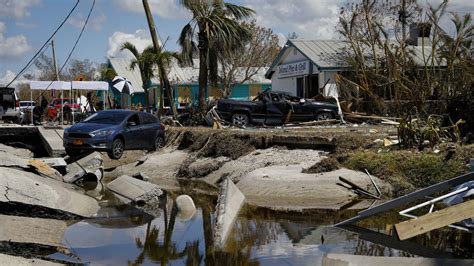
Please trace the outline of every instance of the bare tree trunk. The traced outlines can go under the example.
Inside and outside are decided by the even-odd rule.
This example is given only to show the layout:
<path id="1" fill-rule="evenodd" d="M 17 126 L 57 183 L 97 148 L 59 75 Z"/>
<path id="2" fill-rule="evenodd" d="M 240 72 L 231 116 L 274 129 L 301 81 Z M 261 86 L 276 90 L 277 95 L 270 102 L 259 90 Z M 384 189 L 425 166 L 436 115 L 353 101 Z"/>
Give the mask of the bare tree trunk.
<path id="1" fill-rule="evenodd" d="M 158 94 L 159 100 L 159 105 L 157 114 L 159 118 L 160 118 L 163 113 L 163 102 L 164 104 L 163 97 L 163 89 L 164 83 L 163 79 L 160 79 L 160 89 Z"/>
<path id="2" fill-rule="evenodd" d="M 201 32 L 199 32 L 199 53 L 200 57 L 199 80 L 198 79 L 199 85 L 199 106 L 203 111 L 205 108 L 205 103 L 207 86 L 208 78 L 208 66 L 207 62 L 208 58 L 208 41 L 205 35 L 205 33 Z"/>

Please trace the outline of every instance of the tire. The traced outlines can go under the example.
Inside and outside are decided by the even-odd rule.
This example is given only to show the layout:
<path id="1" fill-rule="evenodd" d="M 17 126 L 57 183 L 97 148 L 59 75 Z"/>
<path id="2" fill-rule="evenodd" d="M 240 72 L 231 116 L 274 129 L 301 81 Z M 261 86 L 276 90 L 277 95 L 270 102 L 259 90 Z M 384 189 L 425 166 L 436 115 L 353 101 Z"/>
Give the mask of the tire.
<path id="1" fill-rule="evenodd" d="M 247 114 L 243 113 L 235 113 L 234 115 L 233 113 L 231 120 L 232 120 L 232 124 L 236 126 L 243 127 L 247 127 L 249 124 L 249 118 Z"/>
<path id="2" fill-rule="evenodd" d="M 158 135 L 160 136 L 158 136 L 156 137 L 153 148 L 152 147 L 152 151 L 160 150 L 160 149 L 164 147 L 165 141 L 163 137 L 163 136 Z"/>
<path id="3" fill-rule="evenodd" d="M 109 158 L 114 159 L 116 160 L 121 158 L 123 154 L 124 150 L 124 144 L 122 140 L 118 138 L 114 140 L 112 144 L 112 150 L 111 150 L 107 152 L 109 157 Z"/>
<path id="4" fill-rule="evenodd" d="M 328 112 L 321 112 L 316 115 L 316 120 L 320 121 L 334 119 L 334 115 L 332 113 Z"/>

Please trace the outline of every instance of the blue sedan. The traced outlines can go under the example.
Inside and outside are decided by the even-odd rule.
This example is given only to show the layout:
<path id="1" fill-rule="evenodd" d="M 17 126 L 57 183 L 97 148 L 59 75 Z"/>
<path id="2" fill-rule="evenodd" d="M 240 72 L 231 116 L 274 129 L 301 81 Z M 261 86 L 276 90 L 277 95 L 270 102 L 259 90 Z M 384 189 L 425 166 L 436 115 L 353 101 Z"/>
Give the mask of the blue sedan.
<path id="1" fill-rule="evenodd" d="M 125 150 L 156 150 L 160 148 L 164 145 L 164 127 L 156 117 L 150 114 L 143 112 L 124 110 L 106 110 L 94 114 L 83 121 L 72 126 L 64 131 L 63 144 L 67 154 L 73 156 L 84 150 L 106 151 L 111 159 L 119 159 Z"/>

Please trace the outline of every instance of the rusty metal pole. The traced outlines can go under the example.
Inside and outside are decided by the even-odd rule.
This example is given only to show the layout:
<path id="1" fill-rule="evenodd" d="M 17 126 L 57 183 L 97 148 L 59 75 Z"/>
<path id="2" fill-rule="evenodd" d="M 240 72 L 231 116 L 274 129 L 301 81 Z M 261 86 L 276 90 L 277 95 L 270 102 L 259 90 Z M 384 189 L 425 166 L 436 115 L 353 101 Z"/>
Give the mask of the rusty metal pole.
<path id="1" fill-rule="evenodd" d="M 154 48 L 157 53 L 160 49 L 160 44 L 159 44 L 157 35 L 153 18 L 148 4 L 148 0 L 142 0 L 142 1 L 147 18 L 147 20 Z M 158 95 L 160 96 L 158 112 L 158 117 L 161 117 L 161 113 L 160 111 L 162 108 L 162 97 L 163 93 L 161 89 Z M 148 105 L 147 108 L 148 110 Z"/>

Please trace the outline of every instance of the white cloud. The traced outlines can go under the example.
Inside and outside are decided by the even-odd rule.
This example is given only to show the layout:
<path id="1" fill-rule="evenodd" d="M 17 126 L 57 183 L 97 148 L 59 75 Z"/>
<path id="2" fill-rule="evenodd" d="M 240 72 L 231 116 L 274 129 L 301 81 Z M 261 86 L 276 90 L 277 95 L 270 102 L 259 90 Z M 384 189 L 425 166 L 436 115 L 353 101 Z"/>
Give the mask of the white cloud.
<path id="1" fill-rule="evenodd" d="M 176 0 L 150 0 L 148 1 L 151 13 L 160 17 L 165 18 L 181 18 L 190 17 L 190 15 L 186 9 L 179 6 Z M 141 1 L 131 0 L 118 0 L 113 2 L 117 3 L 123 9 L 129 11 L 144 14 L 144 8 Z"/>
<path id="2" fill-rule="evenodd" d="M 6 85 L 13 80 L 13 78 L 17 75 L 12 71 L 7 69 L 4 75 L 0 77 L 0 85 L 6 86 L 4 85 Z"/>
<path id="3" fill-rule="evenodd" d="M 96 31 L 101 31 L 104 23 L 107 17 L 103 14 L 100 15 L 95 17 L 93 17 L 89 19 L 87 27 L 89 27 L 95 30 Z M 70 19 L 66 22 L 72 26 L 81 29 L 84 25 L 86 18 L 81 14 L 77 15 L 77 16 L 69 18 Z"/>
<path id="4" fill-rule="evenodd" d="M 290 1 L 284 0 L 245 0 L 243 4 L 257 11 L 255 17 L 258 23 L 267 27 L 273 28 L 280 37 L 285 36 L 289 33 L 296 32 L 299 38 L 314 39 L 330 39 L 335 38 L 337 34 L 335 29 L 338 22 L 338 16 L 340 8 L 345 1 L 341 0 L 320 0 L 318 1 L 310 0 Z"/>
<path id="5" fill-rule="evenodd" d="M 4 23 L 0 21 L 0 58 L 6 58 L 8 57 L 12 58 L 20 56 L 29 51 L 31 47 L 28 43 L 26 37 L 23 35 L 19 35 L 11 37 L 5 37 L 4 32 L 6 31 L 6 27 Z"/>
<path id="6" fill-rule="evenodd" d="M 22 22 L 17 21 L 16 23 L 15 21 L 15 25 L 21 28 L 27 29 L 31 29 L 39 27 L 38 26 L 38 25 L 34 23 L 30 23 Z"/>
<path id="7" fill-rule="evenodd" d="M 9 17 L 17 19 L 22 19 L 28 16 L 30 16 L 29 8 L 40 5 L 41 4 L 41 0 L 0 0 L 0 17 Z"/>
<path id="8" fill-rule="evenodd" d="M 108 48 L 107 55 L 113 57 L 125 57 L 130 58 L 134 56 L 128 51 L 120 51 L 121 45 L 126 42 L 130 42 L 136 46 L 139 52 L 142 52 L 147 46 L 152 45 L 152 41 L 148 30 L 138 29 L 135 33 L 131 34 L 132 33 L 126 33 L 118 31 L 113 33 L 108 40 L 109 44 Z"/>

